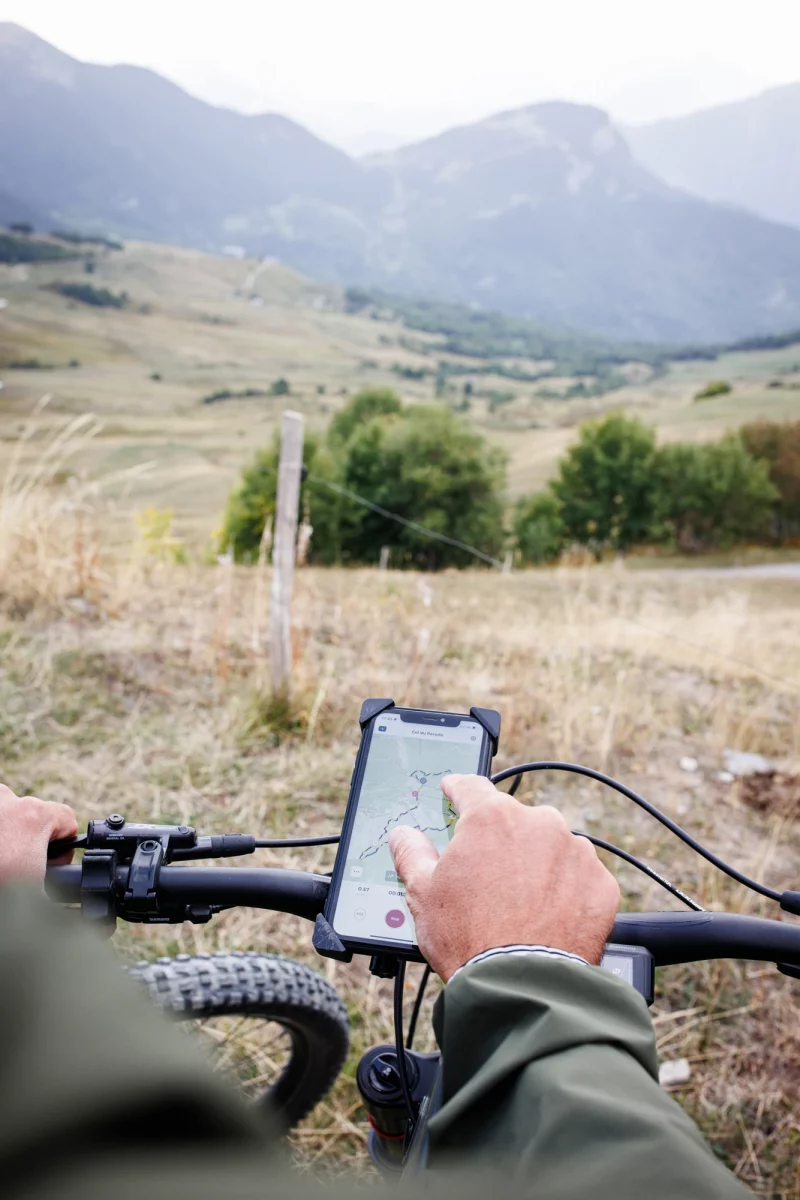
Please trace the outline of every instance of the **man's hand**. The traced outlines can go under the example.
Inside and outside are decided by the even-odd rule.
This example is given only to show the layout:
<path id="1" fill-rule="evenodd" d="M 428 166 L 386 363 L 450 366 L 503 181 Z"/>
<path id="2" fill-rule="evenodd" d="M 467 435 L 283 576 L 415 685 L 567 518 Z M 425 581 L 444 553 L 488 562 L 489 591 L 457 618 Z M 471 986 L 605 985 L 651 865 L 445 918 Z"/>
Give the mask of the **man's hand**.
<path id="1" fill-rule="evenodd" d="M 445 983 L 457 968 L 482 951 L 505 945 L 540 945 L 570 951 L 598 965 L 617 910 L 620 889 L 588 840 L 572 835 L 561 814 L 551 807 L 528 808 L 495 788 L 487 778 L 451 774 L 442 781 L 442 789 L 459 815 L 453 838 L 440 856 L 425 834 L 404 825 L 393 829 L 389 840 L 397 871 L 404 883 L 422 954 Z"/>
<path id="2" fill-rule="evenodd" d="M 0 783 L 0 886 L 15 879 L 43 881 L 47 863 L 47 848 L 50 840 L 75 836 L 78 830 L 75 814 L 67 805 L 42 801 L 34 797 L 18 797 L 7 787 Z M 60 858 L 59 862 L 70 861 L 70 853 Z"/>

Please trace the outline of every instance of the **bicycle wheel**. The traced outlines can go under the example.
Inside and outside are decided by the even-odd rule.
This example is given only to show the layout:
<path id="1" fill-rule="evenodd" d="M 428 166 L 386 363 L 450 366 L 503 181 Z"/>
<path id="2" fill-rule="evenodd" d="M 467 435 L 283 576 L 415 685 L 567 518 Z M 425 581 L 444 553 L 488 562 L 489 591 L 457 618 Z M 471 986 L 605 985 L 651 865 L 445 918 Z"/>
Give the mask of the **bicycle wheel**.
<path id="1" fill-rule="evenodd" d="M 128 972 L 145 985 L 151 998 L 182 1021 L 191 1021 L 212 1044 L 216 1065 L 233 1073 L 247 1095 L 260 1105 L 268 1105 L 282 1117 L 288 1129 L 302 1119 L 330 1089 L 344 1063 L 350 1042 L 347 1010 L 335 989 L 315 971 L 292 960 L 273 955 L 250 952 L 221 953 L 178 956 L 174 959 L 160 958 L 153 963 L 140 962 Z"/>

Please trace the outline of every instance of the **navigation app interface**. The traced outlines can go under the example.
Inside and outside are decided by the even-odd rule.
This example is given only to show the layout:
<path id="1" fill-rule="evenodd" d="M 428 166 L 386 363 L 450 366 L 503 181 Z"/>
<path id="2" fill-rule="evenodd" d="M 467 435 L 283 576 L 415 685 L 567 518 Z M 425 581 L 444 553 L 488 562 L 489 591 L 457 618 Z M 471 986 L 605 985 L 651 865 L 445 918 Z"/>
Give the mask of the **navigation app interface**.
<path id="1" fill-rule="evenodd" d="M 336 931 L 346 937 L 415 943 L 414 923 L 406 904 L 404 889 L 397 876 L 388 843 L 390 831 L 400 825 L 408 825 L 423 831 L 441 852 L 454 832 L 456 815 L 441 791 L 441 781 L 446 774 L 475 773 L 479 768 L 482 739 L 482 728 L 474 721 L 464 720 L 457 726 L 416 725 L 391 712 L 375 720 L 358 806 L 351 834 L 333 924 Z"/>

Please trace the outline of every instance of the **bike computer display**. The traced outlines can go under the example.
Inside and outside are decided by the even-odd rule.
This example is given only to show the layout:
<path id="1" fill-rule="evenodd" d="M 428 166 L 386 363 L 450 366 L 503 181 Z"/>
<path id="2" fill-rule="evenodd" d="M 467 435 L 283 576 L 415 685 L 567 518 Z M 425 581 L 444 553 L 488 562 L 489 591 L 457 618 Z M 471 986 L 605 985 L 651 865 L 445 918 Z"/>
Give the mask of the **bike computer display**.
<path id="1" fill-rule="evenodd" d="M 449 774 L 487 774 L 493 750 L 485 727 L 472 716 L 423 710 L 392 708 L 372 718 L 365 730 L 356 765 L 325 917 L 345 946 L 368 951 L 390 949 L 400 953 L 416 950 L 414 925 L 389 847 L 389 835 L 393 829 L 405 824 L 424 832 L 441 851 L 453 835 L 457 815 L 440 789 L 443 778 Z"/>

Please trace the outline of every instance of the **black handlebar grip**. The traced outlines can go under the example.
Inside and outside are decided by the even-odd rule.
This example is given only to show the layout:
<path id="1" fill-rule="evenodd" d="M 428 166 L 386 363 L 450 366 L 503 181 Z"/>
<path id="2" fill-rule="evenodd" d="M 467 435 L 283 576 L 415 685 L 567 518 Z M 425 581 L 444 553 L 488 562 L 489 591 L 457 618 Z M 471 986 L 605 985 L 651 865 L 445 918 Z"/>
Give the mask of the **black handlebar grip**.
<path id="1" fill-rule="evenodd" d="M 652 952 L 657 966 L 724 958 L 800 965 L 800 926 L 784 922 L 735 914 L 704 912 L 697 913 L 661 912 L 619 914 L 609 940 L 644 946 Z"/>
<path id="2" fill-rule="evenodd" d="M 75 837 L 60 839 L 54 839 L 48 844 L 47 855 L 48 860 L 52 860 L 58 858 L 74 849 L 82 848 L 86 845 L 87 839 L 87 834 L 82 834 Z"/>

